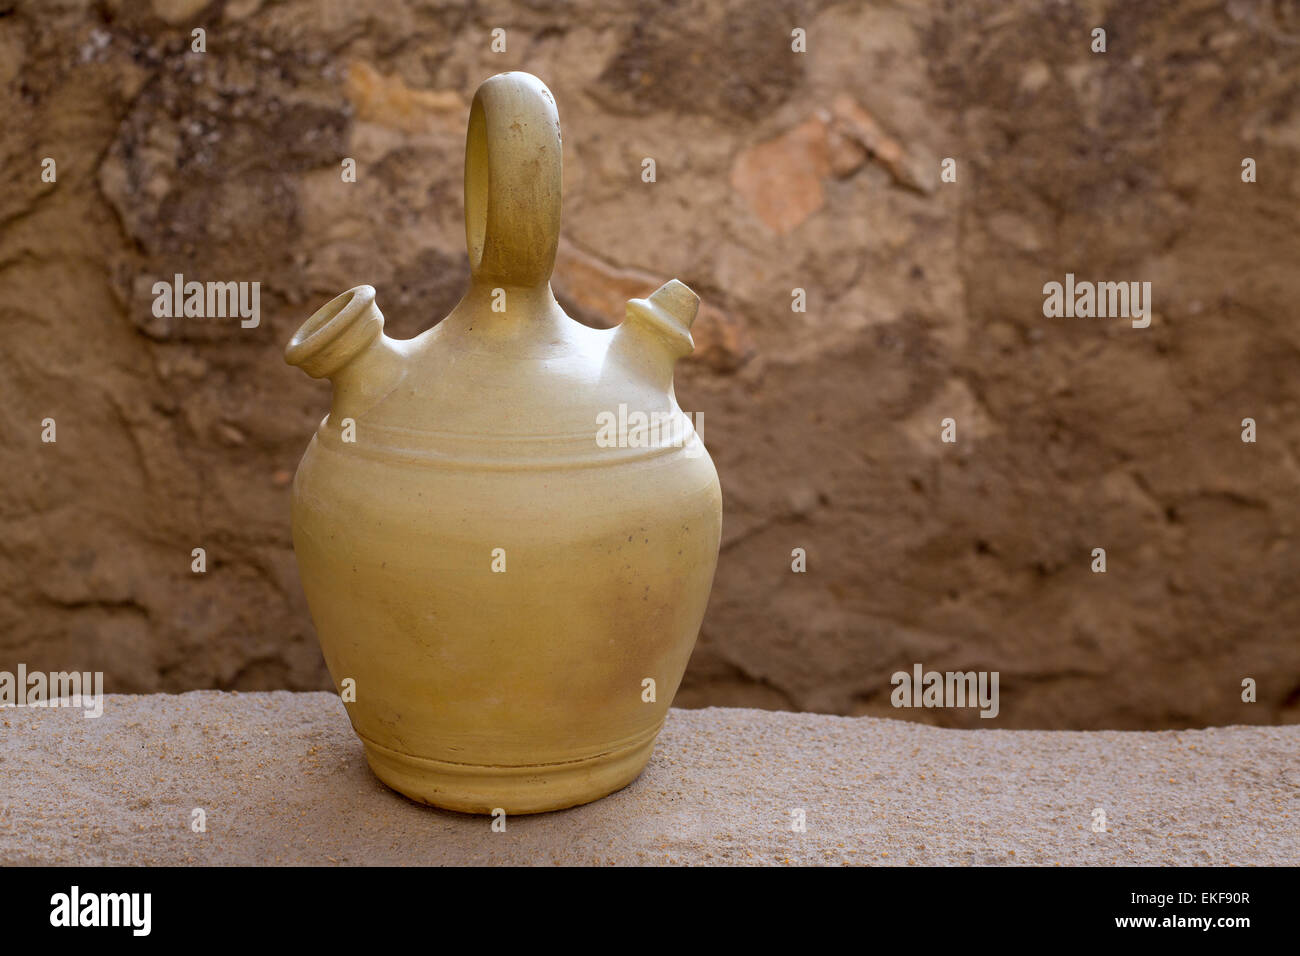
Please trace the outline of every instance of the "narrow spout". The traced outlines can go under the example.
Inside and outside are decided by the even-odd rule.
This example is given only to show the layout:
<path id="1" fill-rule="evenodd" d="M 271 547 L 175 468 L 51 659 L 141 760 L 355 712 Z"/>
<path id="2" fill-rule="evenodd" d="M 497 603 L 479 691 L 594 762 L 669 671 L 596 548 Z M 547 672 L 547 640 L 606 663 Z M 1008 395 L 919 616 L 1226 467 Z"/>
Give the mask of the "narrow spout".
<path id="1" fill-rule="evenodd" d="M 645 299 L 633 299 L 628 302 L 624 321 L 617 327 L 614 348 L 627 364 L 661 387 L 671 389 L 674 367 L 677 360 L 694 352 L 694 343 L 690 330 L 698 311 L 699 297 L 682 282 L 672 279 Z"/>
<path id="2" fill-rule="evenodd" d="M 392 390 L 405 374 L 405 358 L 397 343 L 383 333 L 384 318 L 375 301 L 375 288 L 362 284 L 333 299 L 305 321 L 286 346 L 284 356 L 287 363 L 301 368 L 312 377 L 329 379 L 334 387 L 330 416 L 336 426 L 345 418 L 356 418 Z"/>

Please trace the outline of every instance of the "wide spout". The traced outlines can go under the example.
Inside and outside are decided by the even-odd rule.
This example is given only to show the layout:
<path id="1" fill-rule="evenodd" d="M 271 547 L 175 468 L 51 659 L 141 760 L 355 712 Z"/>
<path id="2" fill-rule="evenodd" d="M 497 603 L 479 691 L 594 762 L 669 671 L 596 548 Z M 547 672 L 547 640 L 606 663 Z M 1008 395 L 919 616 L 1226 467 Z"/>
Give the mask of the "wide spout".
<path id="1" fill-rule="evenodd" d="M 345 418 L 356 418 L 394 388 L 405 372 L 405 359 L 396 342 L 383 333 L 384 319 L 375 301 L 375 289 L 363 284 L 333 299 L 304 322 L 287 345 L 284 356 L 287 363 L 301 368 L 314 378 L 329 378 L 335 388 L 330 417 L 336 426 Z"/>

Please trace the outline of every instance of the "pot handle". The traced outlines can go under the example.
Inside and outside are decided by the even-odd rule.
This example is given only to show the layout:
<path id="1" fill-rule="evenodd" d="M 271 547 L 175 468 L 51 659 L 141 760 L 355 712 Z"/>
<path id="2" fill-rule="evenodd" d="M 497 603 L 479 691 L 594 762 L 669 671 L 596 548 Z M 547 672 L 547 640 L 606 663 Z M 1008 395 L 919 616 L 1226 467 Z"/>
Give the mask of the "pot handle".
<path id="1" fill-rule="evenodd" d="M 554 97 L 538 78 L 525 72 L 507 72 L 488 78 L 476 91 L 471 108 L 466 141 L 465 176 L 465 212 L 466 238 L 472 274 L 477 284 L 536 287 L 549 283 L 555 258 L 559 232 L 562 180 L 561 132 Z"/>

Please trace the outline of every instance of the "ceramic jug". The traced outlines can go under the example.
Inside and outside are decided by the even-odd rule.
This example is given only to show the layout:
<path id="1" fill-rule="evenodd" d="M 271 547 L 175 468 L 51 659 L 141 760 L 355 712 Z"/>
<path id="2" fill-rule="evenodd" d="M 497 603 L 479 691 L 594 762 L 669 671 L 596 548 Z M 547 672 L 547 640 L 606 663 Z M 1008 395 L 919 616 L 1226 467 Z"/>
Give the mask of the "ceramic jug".
<path id="1" fill-rule="evenodd" d="M 359 286 L 332 300 L 308 319 L 286 347 L 285 361 L 333 384 L 332 405 L 301 460 L 292 488 L 292 532 L 299 571 L 325 660 L 376 776 L 414 800 L 460 811 L 526 813 L 564 808 L 596 799 L 628 785 L 645 767 L 694 645 L 708 599 L 719 549 L 722 499 L 715 467 L 672 388 L 674 364 L 694 349 L 690 329 L 700 300 L 680 281 L 628 303 L 621 325 L 598 331 L 567 317 L 550 290 L 561 206 L 561 135 L 554 98 L 537 77 L 514 71 L 485 80 L 471 103 L 465 157 L 465 224 L 471 276 L 468 292 L 445 319 L 408 341 L 387 337 L 373 287 Z"/>

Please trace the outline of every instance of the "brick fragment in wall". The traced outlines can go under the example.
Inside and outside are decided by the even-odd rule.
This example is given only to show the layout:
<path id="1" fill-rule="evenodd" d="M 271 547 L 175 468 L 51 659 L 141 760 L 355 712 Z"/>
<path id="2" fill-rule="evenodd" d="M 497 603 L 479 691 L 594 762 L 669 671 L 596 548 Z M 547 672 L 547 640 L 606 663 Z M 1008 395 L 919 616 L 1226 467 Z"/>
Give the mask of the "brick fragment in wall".
<path id="1" fill-rule="evenodd" d="M 897 185 L 927 195 L 935 191 L 939 181 L 936 161 L 922 148 L 906 148 L 848 94 L 836 95 L 830 109 L 819 109 L 814 115 L 776 136 L 751 145 L 738 154 L 732 166 L 730 182 L 760 220 L 777 235 L 786 235 L 824 207 L 826 200 L 824 182 L 831 174 L 840 179 L 850 177 L 869 161 L 879 163 Z"/>

